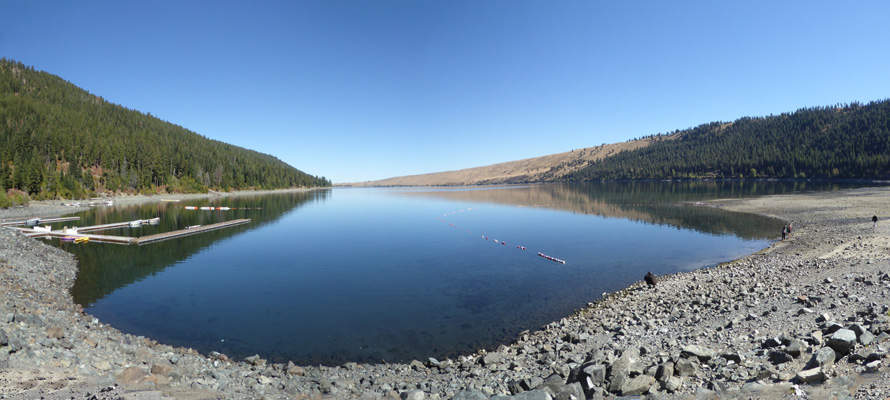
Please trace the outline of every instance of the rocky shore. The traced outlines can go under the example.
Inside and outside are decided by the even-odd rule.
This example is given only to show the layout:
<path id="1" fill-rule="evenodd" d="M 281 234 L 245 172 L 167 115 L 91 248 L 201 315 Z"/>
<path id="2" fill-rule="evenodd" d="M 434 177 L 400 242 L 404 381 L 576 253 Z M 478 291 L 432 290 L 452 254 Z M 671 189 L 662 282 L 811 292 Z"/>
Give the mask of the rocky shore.
<path id="1" fill-rule="evenodd" d="M 269 399 L 574 399 L 631 396 L 654 398 L 837 398 L 882 399 L 890 396 L 890 375 L 886 368 L 890 333 L 890 221 L 872 227 L 871 216 L 885 212 L 890 188 L 865 189 L 711 202 L 711 206 L 772 216 L 795 223 L 792 236 L 758 253 L 717 267 L 660 277 L 654 289 L 640 283 L 610 295 L 571 316 L 535 331 L 524 333 L 513 343 L 453 360 L 426 359 L 404 364 L 367 365 L 350 363 L 335 368 L 273 364 L 255 356 L 236 361 L 217 353 L 202 355 L 190 349 L 171 347 L 149 339 L 122 333 L 87 314 L 72 301 L 69 291 L 78 268 L 71 254 L 5 229 L 0 230 L 0 399 L 117 399 L 204 398 Z"/>

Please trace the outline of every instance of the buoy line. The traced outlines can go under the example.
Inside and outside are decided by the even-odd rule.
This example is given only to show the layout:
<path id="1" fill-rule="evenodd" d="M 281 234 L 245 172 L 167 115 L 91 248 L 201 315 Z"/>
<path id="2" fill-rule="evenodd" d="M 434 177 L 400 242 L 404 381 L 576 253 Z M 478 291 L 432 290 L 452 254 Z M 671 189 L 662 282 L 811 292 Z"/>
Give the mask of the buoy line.
<path id="1" fill-rule="evenodd" d="M 538 252 L 537 255 L 547 260 L 555 262 L 561 264 L 566 264 L 565 260 L 560 259 Z M 465 232 L 470 233 L 470 231 L 460 227 L 441 218 L 437 217 L 435 218 L 441 222 L 449 224 L 449 226 L 460 229 Z M 507 245 L 506 241 L 501 240 L 497 239 L 491 239 L 484 235 L 480 235 L 480 238 L 484 240 L 492 240 L 496 244 Z M 444 217 L 466 211 L 462 209 L 462 210 L 452 212 L 443 214 Z M 518 245 L 515 247 L 519 250 L 527 250 L 526 246 Z M 474 208 L 468 208 L 467 211 L 472 210 Z"/>

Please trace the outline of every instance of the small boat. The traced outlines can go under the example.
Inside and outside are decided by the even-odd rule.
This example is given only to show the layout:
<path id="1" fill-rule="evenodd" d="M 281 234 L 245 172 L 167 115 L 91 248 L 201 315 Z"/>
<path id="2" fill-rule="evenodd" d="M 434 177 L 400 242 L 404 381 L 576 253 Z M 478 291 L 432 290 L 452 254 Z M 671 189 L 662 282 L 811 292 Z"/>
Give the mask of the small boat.
<path id="1" fill-rule="evenodd" d="M 33 227 L 33 230 L 38 231 L 49 232 L 51 231 L 51 227 L 49 225 L 41 227 L 39 226 L 37 226 Z"/>
<path id="2" fill-rule="evenodd" d="M 157 217 L 149 220 L 149 224 L 152 225 L 157 225 L 160 223 L 160 219 L 161 218 Z"/>
<path id="3" fill-rule="evenodd" d="M 143 221 L 141 220 L 133 220 L 135 221 L 130 221 L 128 224 L 129 227 L 133 228 L 137 227 L 141 227 Z"/>
<path id="4" fill-rule="evenodd" d="M 90 239 L 88 238 L 90 237 L 81 236 L 83 237 L 77 237 L 74 241 L 74 243 L 81 244 L 88 243 Z"/>
<path id="5" fill-rule="evenodd" d="M 25 221 L 25 225 L 30 226 L 35 226 L 39 224 L 41 220 L 40 218 L 31 218 L 33 219 L 28 219 Z"/>
<path id="6" fill-rule="evenodd" d="M 187 226 L 186 229 L 192 229 L 200 227 L 202 225 L 194 225 L 190 226 Z"/>
<path id="7" fill-rule="evenodd" d="M 76 240 L 78 238 L 70 236 L 66 236 L 61 238 L 61 241 L 72 242 Z"/>

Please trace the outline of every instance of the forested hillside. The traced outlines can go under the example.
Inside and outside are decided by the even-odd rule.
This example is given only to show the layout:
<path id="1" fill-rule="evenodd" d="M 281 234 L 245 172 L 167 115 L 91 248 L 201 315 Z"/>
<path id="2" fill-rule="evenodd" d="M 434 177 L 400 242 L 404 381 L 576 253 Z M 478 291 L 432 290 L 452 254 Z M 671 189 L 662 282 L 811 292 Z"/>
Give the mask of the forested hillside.
<path id="1" fill-rule="evenodd" d="M 808 108 L 775 116 L 740 119 L 730 123 L 715 122 L 667 135 L 655 135 L 652 145 L 590 162 L 582 168 L 563 177 L 567 181 L 721 178 L 824 178 L 887 179 L 890 175 L 890 99 L 864 105 L 855 103 L 843 106 Z"/>
<path id="2" fill-rule="evenodd" d="M 4 195 L 7 189 L 18 189 L 38 198 L 82 198 L 100 192 L 205 192 L 209 189 L 223 190 L 272 189 L 281 188 L 330 186 L 331 182 L 322 177 L 308 175 L 272 156 L 209 139 L 181 127 L 142 113 L 112 104 L 58 77 L 4 58 L 0 62 L 0 190 Z"/>

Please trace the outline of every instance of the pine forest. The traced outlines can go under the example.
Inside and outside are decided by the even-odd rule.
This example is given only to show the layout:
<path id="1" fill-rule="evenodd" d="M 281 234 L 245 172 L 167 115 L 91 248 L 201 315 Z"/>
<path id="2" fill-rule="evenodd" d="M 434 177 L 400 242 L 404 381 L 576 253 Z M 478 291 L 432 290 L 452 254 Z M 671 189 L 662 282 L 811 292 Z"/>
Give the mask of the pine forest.
<path id="1" fill-rule="evenodd" d="M 16 189 L 27 198 L 46 199 L 77 199 L 95 196 L 99 193 L 137 193 L 196 192 L 330 186 L 331 182 L 323 177 L 309 175 L 272 156 L 207 138 L 181 127 L 140 112 L 110 103 L 52 74 L 35 70 L 18 62 L 2 58 L 0 62 L 0 190 L 0 203 L 11 201 L 5 198 L 8 189 Z"/>

